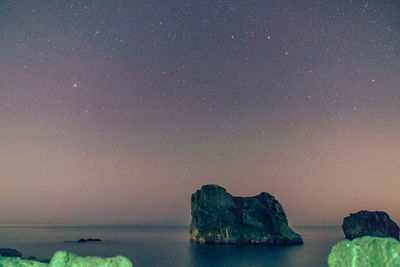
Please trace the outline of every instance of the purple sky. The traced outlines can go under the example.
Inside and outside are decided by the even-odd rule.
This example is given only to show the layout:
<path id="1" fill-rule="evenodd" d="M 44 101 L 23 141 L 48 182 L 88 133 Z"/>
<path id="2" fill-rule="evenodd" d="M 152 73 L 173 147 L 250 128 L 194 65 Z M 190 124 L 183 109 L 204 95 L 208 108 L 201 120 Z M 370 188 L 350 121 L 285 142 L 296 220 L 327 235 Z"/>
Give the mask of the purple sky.
<path id="1" fill-rule="evenodd" d="M 162 0 L 130 1 L 5 1 L 0 1 L 0 224 L 62 224 L 187 225 L 190 220 L 190 195 L 202 185 L 209 183 L 219 184 L 235 195 L 254 195 L 266 190 L 282 203 L 291 224 L 340 224 L 344 216 L 359 209 L 385 210 L 400 224 L 400 1 L 270 1 L 208 1 L 193 0 L 183 1 Z"/>

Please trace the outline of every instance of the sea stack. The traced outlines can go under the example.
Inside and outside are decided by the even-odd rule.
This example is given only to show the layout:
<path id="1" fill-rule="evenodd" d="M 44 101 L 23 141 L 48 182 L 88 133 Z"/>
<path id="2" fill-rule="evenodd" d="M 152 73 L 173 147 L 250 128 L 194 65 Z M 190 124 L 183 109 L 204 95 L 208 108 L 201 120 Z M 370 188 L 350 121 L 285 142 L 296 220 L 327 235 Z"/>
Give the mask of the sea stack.
<path id="1" fill-rule="evenodd" d="M 215 244 L 249 244 L 272 245 L 282 245 L 303 244 L 301 236 L 293 231 L 288 225 L 285 213 L 280 203 L 271 195 L 265 192 L 253 197 L 235 197 L 228 193 L 223 187 L 216 185 L 204 185 L 201 189 L 196 191 L 191 198 L 191 210 L 192 220 L 190 226 L 190 237 L 192 241 L 196 243 Z"/>
<path id="2" fill-rule="evenodd" d="M 399 241 L 399 228 L 397 224 L 393 221 L 392 221 L 387 213 L 382 211 L 372 211 L 363 210 L 356 213 L 351 213 L 350 216 L 344 218 L 342 228 L 346 239 L 352 240 L 352 239 L 364 236 L 387 237 L 392 237 Z"/>

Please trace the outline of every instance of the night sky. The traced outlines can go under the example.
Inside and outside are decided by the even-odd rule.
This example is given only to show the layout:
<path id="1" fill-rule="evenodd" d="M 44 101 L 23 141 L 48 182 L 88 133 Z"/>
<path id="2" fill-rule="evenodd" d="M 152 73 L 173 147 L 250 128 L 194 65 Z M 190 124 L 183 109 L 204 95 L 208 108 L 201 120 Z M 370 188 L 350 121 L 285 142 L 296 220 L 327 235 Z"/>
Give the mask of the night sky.
<path id="1" fill-rule="evenodd" d="M 266 190 L 282 203 L 291 225 L 314 224 L 340 224 L 347 214 L 361 209 L 384 210 L 400 223 L 400 2 L 387 0 L 365 1 L 336 0 L 326 1 L 218 0 L 76 1 L 22 1 L 0 0 L 0 224 L 103 225 L 187 225 L 190 220 L 190 195 L 203 184 L 212 183 L 219 184 L 235 195 L 254 195 Z"/>

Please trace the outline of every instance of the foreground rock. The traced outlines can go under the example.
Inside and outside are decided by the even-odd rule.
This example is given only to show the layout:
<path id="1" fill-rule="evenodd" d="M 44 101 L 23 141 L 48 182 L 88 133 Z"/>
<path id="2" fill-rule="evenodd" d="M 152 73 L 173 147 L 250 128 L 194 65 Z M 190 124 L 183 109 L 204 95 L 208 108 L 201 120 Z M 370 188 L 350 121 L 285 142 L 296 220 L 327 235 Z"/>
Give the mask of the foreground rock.
<path id="1" fill-rule="evenodd" d="M 0 257 L 0 266 L 11 267 L 23 267 L 27 266 L 32 267 L 132 267 L 132 263 L 126 258 L 121 256 L 117 256 L 112 258 L 88 257 L 80 257 L 68 252 L 64 251 L 60 251 L 55 253 L 50 262 L 51 263 L 45 263 L 29 260 L 25 260 L 18 258 Z"/>
<path id="2" fill-rule="evenodd" d="M 112 257 L 112 258 L 88 257 L 80 257 L 68 252 L 64 251 L 60 251 L 55 253 L 50 262 L 49 267 L 67 267 L 71 266 L 76 267 L 87 267 L 91 266 L 102 267 L 132 267 L 132 263 L 126 258 L 121 256 Z"/>
<path id="3" fill-rule="evenodd" d="M 0 256 L 7 257 L 22 257 L 22 253 L 17 250 L 9 248 L 0 248 Z"/>
<path id="4" fill-rule="evenodd" d="M 342 227 L 345 237 L 346 238 L 351 240 L 355 238 L 368 235 L 368 236 L 385 237 L 392 237 L 399 240 L 399 228 L 397 224 L 391 220 L 388 214 L 384 212 L 380 211 L 376 211 L 372 212 L 364 210 L 356 213 L 351 213 L 350 216 L 344 218 Z"/>
<path id="5" fill-rule="evenodd" d="M 279 202 L 271 195 L 264 193 L 251 197 L 235 197 L 230 194 L 223 188 L 217 185 L 206 185 L 194 193 L 191 198 L 191 211 L 192 219 L 190 227 L 190 234 L 191 240 L 197 243 L 238 244 L 257 244 L 280 245 L 303 244 L 301 236 L 293 231 L 288 225 L 285 213 Z"/>
<path id="6" fill-rule="evenodd" d="M 18 258 L 8 257 L 1 257 L 0 255 L 0 266 L 3 267 L 45 267 L 49 267 L 49 264 L 31 260 L 26 260 Z"/>
<path id="7" fill-rule="evenodd" d="M 400 266 L 400 243 L 392 238 L 383 238 L 367 236 L 355 239 L 351 241 L 344 240 L 335 245 L 332 249 L 328 259 L 328 263 L 329 267 L 339 267 L 352 266 L 369 267 Z"/>

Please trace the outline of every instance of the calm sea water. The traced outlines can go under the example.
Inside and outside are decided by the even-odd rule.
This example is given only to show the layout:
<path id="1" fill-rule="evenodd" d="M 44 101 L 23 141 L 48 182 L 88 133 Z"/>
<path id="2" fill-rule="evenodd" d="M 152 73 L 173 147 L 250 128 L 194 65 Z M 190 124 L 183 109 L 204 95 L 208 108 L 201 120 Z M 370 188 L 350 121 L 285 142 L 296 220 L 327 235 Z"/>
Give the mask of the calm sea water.
<path id="1" fill-rule="evenodd" d="M 278 267 L 305 266 L 309 267 L 318 266 L 327 266 L 327 260 L 331 247 L 344 238 L 340 227 L 294 227 L 295 231 L 301 234 L 304 241 L 304 245 L 278 247 L 254 246 L 216 245 L 198 245 L 188 242 L 188 228 L 124 228 L 56 227 L 0 227 L 0 247 L 8 247 L 17 249 L 22 252 L 24 257 L 34 256 L 40 259 L 50 258 L 55 251 L 64 249 L 82 256 L 90 255 L 107 257 L 118 255 L 123 255 L 129 258 L 135 266 L 171 266 L 175 267 L 184 266 L 193 267 L 234 266 L 259 266 Z M 94 238 L 101 238 L 104 242 L 87 243 L 83 244 L 75 243 L 65 243 L 66 240 L 76 240 L 89 237 Z"/>

